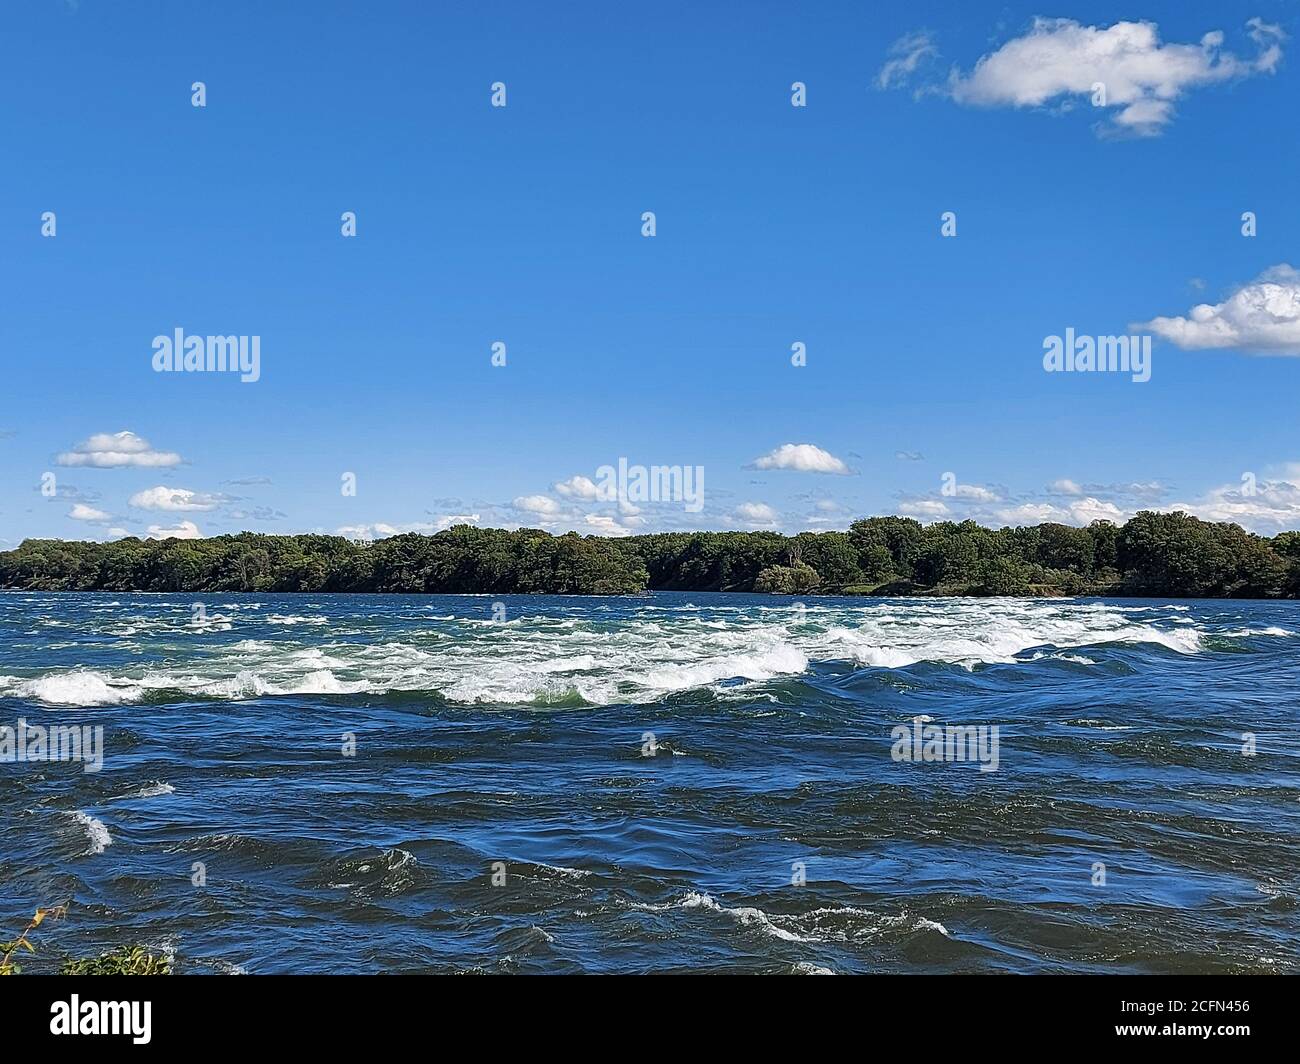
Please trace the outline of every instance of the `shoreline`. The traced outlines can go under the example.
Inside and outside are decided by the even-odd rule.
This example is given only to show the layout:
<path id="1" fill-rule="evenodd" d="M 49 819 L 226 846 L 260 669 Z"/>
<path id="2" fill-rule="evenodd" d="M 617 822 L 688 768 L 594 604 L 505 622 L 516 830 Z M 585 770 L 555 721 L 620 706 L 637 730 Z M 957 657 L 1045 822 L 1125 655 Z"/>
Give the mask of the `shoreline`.
<path id="1" fill-rule="evenodd" d="M 970 521 L 923 524 L 912 518 L 889 516 L 857 519 L 844 531 L 803 532 L 790 536 L 774 532 L 665 532 L 622 537 L 583 536 L 528 528 L 507 530 L 458 525 L 434 534 L 406 533 L 370 542 L 337 536 L 242 533 L 203 538 L 94 541 L 24 540 L 15 550 L 0 552 L 0 588 L 25 591 L 224 593 L 366 593 L 635 595 L 649 590 L 810 596 L 1067 598 L 1076 597 L 1287 599 L 1300 597 L 1300 532 L 1283 532 L 1270 539 L 1248 533 L 1236 524 L 1203 522 L 1182 512 L 1143 511 L 1121 526 L 1103 520 L 1081 527 L 1051 523 L 994 529 Z"/>

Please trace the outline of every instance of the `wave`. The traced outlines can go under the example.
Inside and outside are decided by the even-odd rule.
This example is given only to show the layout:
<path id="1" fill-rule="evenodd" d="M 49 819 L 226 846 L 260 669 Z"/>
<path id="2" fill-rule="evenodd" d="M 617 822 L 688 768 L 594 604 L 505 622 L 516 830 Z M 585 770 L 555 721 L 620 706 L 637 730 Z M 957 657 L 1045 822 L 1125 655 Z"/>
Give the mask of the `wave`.
<path id="1" fill-rule="evenodd" d="M 135 789 L 125 794 L 115 796 L 106 800 L 113 801 L 119 801 L 163 796 L 173 794 L 176 788 L 166 782 L 154 782 Z"/>
<path id="2" fill-rule="evenodd" d="M 414 854 L 402 848 L 387 848 L 376 854 L 340 859 L 328 877 L 328 887 L 391 897 L 404 893 L 415 884 L 418 861 Z"/>
<path id="3" fill-rule="evenodd" d="M 383 641 L 364 642 L 320 631 L 324 616 L 274 615 L 271 622 L 311 627 L 284 639 L 138 643 L 129 648 L 134 659 L 166 661 L 167 666 L 80 667 L 33 676 L 0 676 L 0 696 L 11 695 L 50 705 L 96 706 L 190 698 L 235 701 L 269 697 L 410 694 L 436 696 L 450 703 L 552 707 L 653 701 L 679 692 L 711 689 L 717 697 L 735 697 L 735 689 L 804 674 L 826 662 L 897 671 L 924 662 L 972 669 L 991 664 L 1024 665 L 1048 657 L 1085 669 L 1099 665 L 1098 646 L 1158 647 L 1184 656 L 1219 650 L 1216 640 L 1224 634 L 1286 639 L 1294 634 L 1280 627 L 1216 630 L 1160 607 L 1111 606 L 1105 603 L 1002 599 L 884 602 L 848 606 L 675 608 L 672 623 L 665 622 L 666 606 L 637 604 L 601 621 L 516 616 L 511 622 L 430 626 L 426 614 L 399 616 L 383 628 Z"/>
<path id="4" fill-rule="evenodd" d="M 106 848 L 112 845 L 113 840 L 107 827 L 103 822 L 82 811 L 72 811 L 68 814 L 84 832 L 88 846 L 85 855 L 95 855 L 103 853 Z"/>
<path id="5" fill-rule="evenodd" d="M 636 904 L 632 907 L 646 911 L 662 912 L 674 909 L 701 910 L 726 916 L 741 926 L 782 941 L 802 943 L 850 942 L 872 939 L 891 930 L 905 933 L 932 932 L 951 937 L 946 927 L 939 922 L 905 912 L 897 914 L 882 914 L 850 906 L 826 907 L 795 915 L 769 914 L 753 906 L 726 907 L 708 893 L 692 891 L 677 901 L 659 905 Z"/>
<path id="6" fill-rule="evenodd" d="M 139 700 L 141 689 L 130 681 L 114 678 L 97 672 L 77 670 L 24 680 L 14 677 L 0 678 L 0 682 L 11 681 L 6 685 L 13 694 L 53 705 L 79 705 L 83 706 L 108 705 Z"/>
<path id="7" fill-rule="evenodd" d="M 832 969 L 816 965 L 809 962 L 798 962 L 792 966 L 790 974 L 801 975 L 832 975 L 836 974 Z"/>

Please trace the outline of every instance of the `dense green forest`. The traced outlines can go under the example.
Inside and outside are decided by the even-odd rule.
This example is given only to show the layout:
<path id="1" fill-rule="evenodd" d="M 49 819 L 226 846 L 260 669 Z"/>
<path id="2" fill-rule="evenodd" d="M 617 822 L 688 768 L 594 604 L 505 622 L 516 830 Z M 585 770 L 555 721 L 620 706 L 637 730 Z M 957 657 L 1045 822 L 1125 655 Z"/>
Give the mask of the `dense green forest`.
<path id="1" fill-rule="evenodd" d="M 629 594 L 648 589 L 785 593 L 1037 595 L 1109 594 L 1184 597 L 1296 597 L 1300 590 L 1300 532 L 1285 532 L 1271 539 L 1249 534 L 1236 525 L 1204 522 L 1182 513 L 1142 512 L 1121 527 L 1101 520 L 1086 528 L 1054 524 L 990 530 L 971 521 L 922 524 L 910 518 L 878 517 L 855 521 L 848 531 L 783 535 L 771 532 L 664 533 L 615 539 L 525 529 L 510 531 L 457 526 L 434 535 L 406 534 L 368 544 L 325 535 L 274 536 L 249 533 L 191 540 L 122 540 L 106 543 L 30 539 L 0 557 L 0 588 L 27 590 Z"/>

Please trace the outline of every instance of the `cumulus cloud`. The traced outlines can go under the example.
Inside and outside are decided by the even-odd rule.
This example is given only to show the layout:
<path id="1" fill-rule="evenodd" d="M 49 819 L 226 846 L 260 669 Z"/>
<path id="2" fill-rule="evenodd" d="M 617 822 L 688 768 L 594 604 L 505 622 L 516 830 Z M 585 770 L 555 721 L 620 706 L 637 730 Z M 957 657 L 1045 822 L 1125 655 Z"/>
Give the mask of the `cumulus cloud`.
<path id="1" fill-rule="evenodd" d="M 120 432 L 96 434 L 74 447 L 72 451 L 59 454 L 56 460 L 60 465 L 108 468 L 133 466 L 138 467 L 168 467 L 180 464 L 181 456 L 173 452 L 155 451 L 148 442 L 133 432 L 124 430 Z"/>
<path id="2" fill-rule="evenodd" d="M 1256 280 L 1240 287 L 1225 301 L 1217 304 L 1200 304 L 1192 307 L 1187 316 L 1159 317 L 1133 327 L 1154 333 L 1184 349 L 1234 348 L 1271 354 L 1300 355 L 1300 272 L 1287 264 L 1280 264 L 1267 270 Z"/>
<path id="3" fill-rule="evenodd" d="M 1100 519 L 1122 524 L 1137 511 L 1128 502 L 1139 493 L 1164 492 L 1158 483 L 1105 486 L 1083 484 L 1062 477 L 1041 493 L 1008 494 L 1005 489 L 995 490 L 983 486 L 948 483 L 941 492 L 927 495 L 901 497 L 897 512 L 923 521 L 946 520 L 972 520 L 989 527 L 1013 525 L 1035 525 L 1048 522 L 1084 526 Z"/>
<path id="4" fill-rule="evenodd" d="M 102 522 L 110 519 L 111 515 L 105 512 L 82 503 L 76 503 L 69 512 L 67 516 L 74 520 L 93 522 Z"/>
<path id="5" fill-rule="evenodd" d="M 475 524 L 481 519 L 479 514 L 439 515 L 434 522 L 410 522 L 394 525 L 382 522 L 342 526 L 335 529 L 334 534 L 353 540 L 371 541 L 409 533 L 432 534 L 443 531 L 456 525 Z"/>
<path id="6" fill-rule="evenodd" d="M 1000 499 L 999 494 L 986 487 L 975 485 L 956 483 L 945 494 L 959 499 L 980 502 L 994 502 Z"/>
<path id="7" fill-rule="evenodd" d="M 1035 18 L 1029 31 L 979 59 L 968 73 L 953 68 L 944 91 L 959 104 L 977 106 L 1042 107 L 1053 103 L 1067 108 L 1080 100 L 1109 111 L 1114 129 L 1141 135 L 1158 135 L 1173 118 L 1176 102 L 1191 89 L 1275 71 L 1282 58 L 1282 29 L 1254 17 L 1245 24 L 1257 54 L 1244 57 L 1223 49 L 1224 32 L 1217 30 L 1204 34 L 1197 43 L 1162 43 L 1156 23 L 1120 21 L 1110 26 L 1088 26 L 1067 18 Z M 914 35 L 897 42 L 877 80 L 881 87 L 897 87 L 907 81 L 933 44 Z"/>
<path id="8" fill-rule="evenodd" d="M 152 539 L 195 539 L 202 538 L 202 534 L 196 525 L 191 521 L 181 521 L 176 527 L 169 528 L 151 524 L 148 528 L 148 537 Z"/>
<path id="9" fill-rule="evenodd" d="M 187 489 L 158 486 L 132 494 L 128 503 L 134 508 L 175 512 L 204 512 L 213 510 L 226 499 L 222 496 L 194 492 Z"/>
<path id="10" fill-rule="evenodd" d="M 563 497 L 587 501 L 602 500 L 602 493 L 600 487 L 588 477 L 581 475 L 574 475 L 567 480 L 558 482 L 553 485 L 554 490 Z"/>
<path id="11" fill-rule="evenodd" d="M 757 529 L 770 529 L 775 527 L 779 524 L 780 518 L 779 512 L 769 505 L 761 502 L 743 502 L 736 506 L 733 517 L 738 522 Z"/>
<path id="12" fill-rule="evenodd" d="M 776 448 L 768 454 L 754 460 L 749 467 L 759 470 L 770 470 L 779 469 L 839 475 L 849 475 L 853 472 L 843 461 L 826 451 L 812 444 L 788 444 Z"/>
<path id="13" fill-rule="evenodd" d="M 901 515 L 922 518 L 935 518 L 946 517 L 950 512 L 949 507 L 941 501 L 932 499 L 916 498 L 904 499 L 899 505 L 898 510 Z"/>
<path id="14" fill-rule="evenodd" d="M 620 518 L 609 515 L 597 514 L 587 514 L 584 519 L 587 530 L 593 534 L 616 537 L 631 535 L 641 520 L 638 516 L 632 516 Z"/>
<path id="15" fill-rule="evenodd" d="M 1010 525 L 1024 525 L 1050 522 L 1080 526 L 1085 526 L 1096 520 L 1105 520 L 1121 524 L 1133 515 L 1111 502 L 1087 496 L 1062 505 L 1043 502 L 1037 503 L 1024 503 L 1017 506 L 998 509 L 994 515 L 1000 523 Z"/>
<path id="16" fill-rule="evenodd" d="M 556 516 L 560 511 L 560 507 L 556 500 L 542 494 L 515 497 L 512 503 L 513 508 L 522 512 L 544 516 Z"/>
<path id="17" fill-rule="evenodd" d="M 1164 511 L 1181 510 L 1206 521 L 1233 522 L 1252 532 L 1269 535 L 1287 530 L 1300 529 L 1300 468 L 1292 464 L 1281 468 L 1273 477 L 1257 480 L 1248 473 L 1240 483 L 1215 487 L 1198 498 L 1184 502 L 1174 502 L 1158 508 Z"/>
<path id="18" fill-rule="evenodd" d="M 378 539 L 400 534 L 396 527 L 382 523 L 353 525 L 338 527 L 335 531 L 336 535 L 349 539 L 367 541 Z"/>

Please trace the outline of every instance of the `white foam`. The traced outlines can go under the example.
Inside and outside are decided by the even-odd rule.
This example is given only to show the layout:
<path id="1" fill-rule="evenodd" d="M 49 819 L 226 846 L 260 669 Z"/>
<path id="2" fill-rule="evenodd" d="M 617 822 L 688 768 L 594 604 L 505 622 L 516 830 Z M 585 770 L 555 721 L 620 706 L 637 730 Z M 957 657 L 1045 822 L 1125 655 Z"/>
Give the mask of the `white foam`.
<path id="1" fill-rule="evenodd" d="M 896 915 L 882 914 L 850 906 L 824 907 L 801 914 L 770 916 L 760 909 L 750 906 L 729 907 L 721 905 L 715 898 L 707 893 L 692 891 L 676 902 L 663 905 L 640 904 L 633 907 L 649 911 L 664 911 L 670 909 L 703 910 L 727 916 L 743 926 L 753 928 L 771 937 L 790 942 L 815 943 L 838 941 L 856 941 L 873 938 L 888 928 L 902 928 L 911 932 L 929 931 L 950 937 L 948 930 L 939 922 L 904 912 Z M 838 926 L 827 928 L 823 926 L 827 917 L 838 918 Z"/>
<path id="2" fill-rule="evenodd" d="M 113 841 L 105 823 L 81 811 L 74 811 L 69 814 L 84 830 L 88 844 L 87 855 L 94 855 L 101 854 Z"/>
<path id="3" fill-rule="evenodd" d="M 17 692 L 20 696 L 55 705 L 97 706 L 136 701 L 140 698 L 142 688 L 128 680 L 114 678 L 97 672 L 79 670 L 63 673 L 57 673 L 21 682 L 17 686 Z"/>
<path id="4" fill-rule="evenodd" d="M 680 904 L 682 908 L 689 909 L 700 908 L 727 915 L 745 926 L 751 926 L 771 936 L 785 941 L 796 942 L 810 941 L 808 939 L 778 926 L 762 910 L 752 907 L 742 907 L 730 908 L 722 906 L 710 894 L 691 892 Z"/>
<path id="5" fill-rule="evenodd" d="M 176 788 L 166 782 L 156 782 L 145 785 L 129 793 L 108 799 L 112 801 L 119 801 L 163 796 L 173 794 Z"/>
<path id="6" fill-rule="evenodd" d="M 809 662 L 805 653 L 786 643 L 778 643 L 748 653 L 721 656 L 690 665 L 671 665 L 629 677 L 630 682 L 655 689 L 672 691 L 706 686 L 724 679 L 741 678 L 752 680 L 764 680 L 780 675 L 798 674 L 806 671 Z"/>
<path id="7" fill-rule="evenodd" d="M 502 624 L 481 618 L 458 618 L 452 626 L 428 624 L 427 606 L 413 604 L 400 617 L 410 625 L 385 629 L 386 642 L 369 641 L 364 623 L 347 635 L 339 628 L 322 641 L 319 629 L 326 617 L 275 613 L 270 622 L 284 626 L 282 638 L 186 641 L 181 651 L 169 639 L 159 651 L 143 636 L 136 651 L 142 664 L 101 671 L 84 668 L 25 677 L 0 676 L 0 691 L 53 705 L 114 705 L 168 692 L 229 700 L 296 695 L 340 696 L 396 692 L 437 693 L 449 701 L 464 704 L 548 705 L 577 699 L 596 705 L 651 701 L 674 692 L 711 688 L 721 698 L 762 697 L 745 687 L 805 673 L 812 663 L 838 661 L 895 670 L 923 662 L 974 668 L 982 664 L 1022 665 L 1043 656 L 1090 666 L 1097 660 L 1079 649 L 1107 644 L 1159 646 L 1186 655 L 1204 652 L 1204 639 L 1214 631 L 1165 608 L 1022 599 L 927 599 L 822 604 L 802 610 L 762 606 L 679 607 L 641 602 L 591 603 L 601 622 L 521 614 Z M 1271 627 L 1257 634 L 1281 635 L 1285 630 Z"/>

